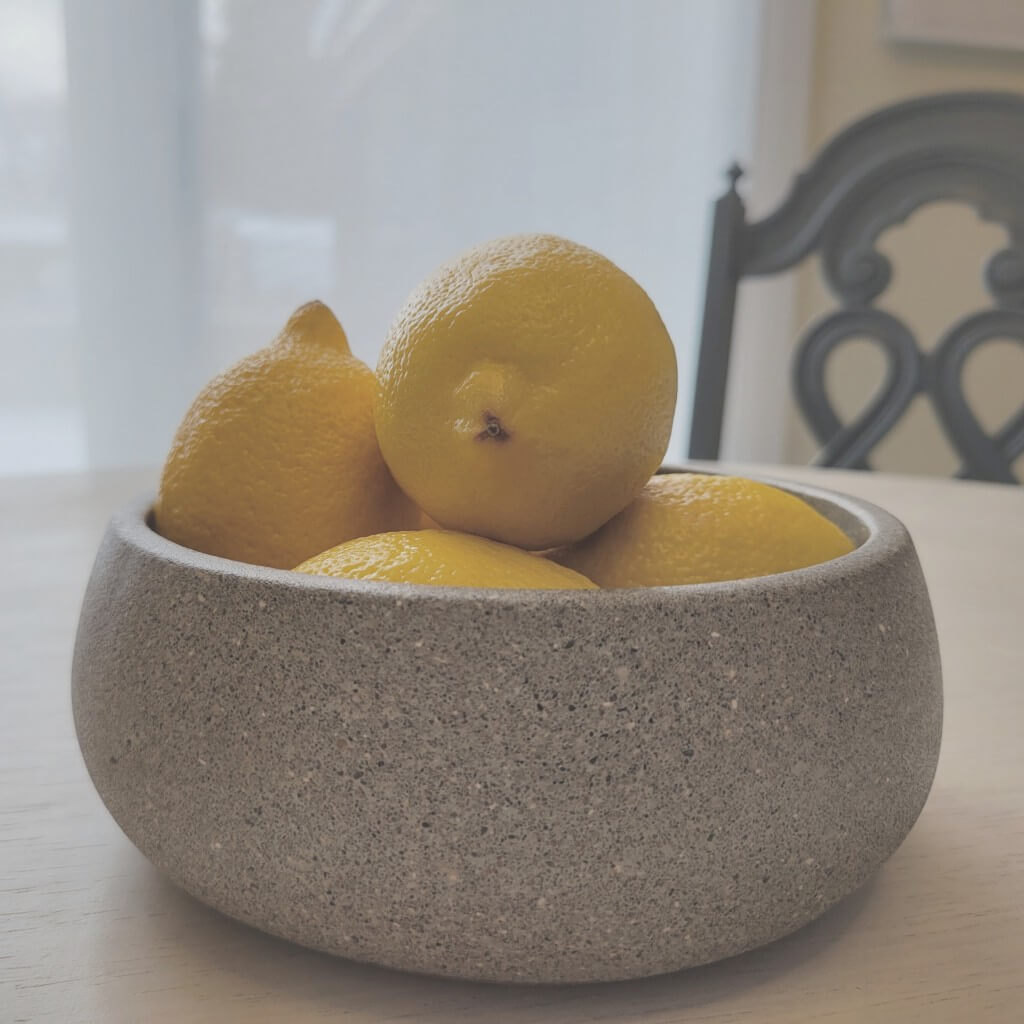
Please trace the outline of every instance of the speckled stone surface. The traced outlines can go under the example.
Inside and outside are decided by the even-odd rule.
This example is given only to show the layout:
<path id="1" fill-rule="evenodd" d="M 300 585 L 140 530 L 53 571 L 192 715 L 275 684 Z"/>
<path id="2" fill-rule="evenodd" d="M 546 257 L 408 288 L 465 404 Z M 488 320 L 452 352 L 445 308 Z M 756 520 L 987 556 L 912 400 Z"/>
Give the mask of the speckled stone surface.
<path id="1" fill-rule="evenodd" d="M 246 566 L 182 549 L 150 531 L 143 501 L 115 516 L 99 552 L 83 608 L 73 669 L 73 704 L 80 744 L 95 785 L 115 818 L 139 849 L 180 886 L 229 915 L 308 946 L 387 966 L 468 978 L 531 982 L 618 979 L 664 972 L 728 956 L 774 939 L 806 923 L 861 884 L 900 844 L 924 805 L 939 754 L 942 697 L 936 636 L 924 580 L 910 539 L 896 519 L 864 502 L 792 486 L 864 543 L 833 563 L 757 580 L 637 591 L 528 592 L 447 590 L 341 581 Z"/>

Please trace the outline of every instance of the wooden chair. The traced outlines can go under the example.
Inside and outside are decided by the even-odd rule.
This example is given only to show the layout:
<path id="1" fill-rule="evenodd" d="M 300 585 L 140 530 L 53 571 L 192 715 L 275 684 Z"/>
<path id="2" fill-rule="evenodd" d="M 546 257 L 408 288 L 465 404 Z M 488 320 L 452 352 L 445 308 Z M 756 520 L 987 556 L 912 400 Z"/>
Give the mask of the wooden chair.
<path id="1" fill-rule="evenodd" d="M 816 252 L 839 308 L 811 326 L 799 341 L 794 362 L 794 390 L 801 410 L 822 447 L 816 464 L 867 469 L 869 453 L 902 416 L 917 393 L 928 394 L 942 426 L 961 459 L 960 477 L 1018 483 L 1011 464 L 1024 449 L 1024 407 L 995 435 L 986 434 L 965 398 L 961 374 L 968 355 L 987 342 L 1008 338 L 1024 343 L 1024 95 L 978 92 L 935 95 L 900 103 L 871 114 L 840 133 L 795 180 L 788 196 L 771 215 L 750 224 L 735 186 L 743 171 L 736 165 L 729 169 L 730 187 L 715 206 L 689 453 L 691 458 L 716 459 L 718 455 L 737 286 L 744 277 L 780 273 Z M 963 201 L 976 209 L 981 218 L 1002 224 L 1008 232 L 1008 245 L 990 257 L 983 276 L 993 307 L 969 315 L 951 326 L 932 351 L 924 353 L 903 321 L 873 305 L 892 279 L 891 263 L 875 246 L 880 235 L 923 205 L 940 200 Z M 830 354 L 852 337 L 872 339 L 887 355 L 887 376 L 877 396 L 853 422 L 841 424 L 825 391 L 825 367 Z"/>

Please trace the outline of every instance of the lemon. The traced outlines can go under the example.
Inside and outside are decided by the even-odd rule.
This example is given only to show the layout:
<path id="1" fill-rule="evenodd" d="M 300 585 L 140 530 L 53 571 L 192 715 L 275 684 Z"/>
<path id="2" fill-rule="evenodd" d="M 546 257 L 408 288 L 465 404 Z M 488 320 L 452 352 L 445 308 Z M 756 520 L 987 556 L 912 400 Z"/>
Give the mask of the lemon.
<path id="1" fill-rule="evenodd" d="M 558 562 L 585 574 L 602 587 L 637 587 L 695 583 L 756 577 L 800 568 L 832 559 L 853 550 L 848 536 L 804 501 L 775 487 L 740 477 L 689 473 L 654 476 L 632 504 L 588 539 L 552 555 Z"/>
<path id="2" fill-rule="evenodd" d="M 579 573 L 511 546 L 477 536 L 450 531 L 428 530 L 390 532 L 349 541 L 313 557 L 297 567 L 298 572 L 354 579 L 450 586 L 524 589 L 594 589 L 595 585 Z"/>
<path id="3" fill-rule="evenodd" d="M 343 328 L 326 305 L 314 301 L 297 310 L 273 344 L 249 356 L 208 384 L 196 399 L 177 432 L 163 470 L 154 516 L 158 533 L 195 550 L 251 563 L 287 569 L 327 548 L 354 537 L 414 525 L 419 514 L 396 485 L 381 456 L 373 427 L 372 407 L 375 384 L 372 370 L 351 355 Z"/>
<path id="4" fill-rule="evenodd" d="M 652 301 L 634 280 L 599 253 L 559 237 L 535 234 L 501 238 L 473 249 L 437 271 L 414 291 L 389 332 L 377 369 L 376 430 L 384 458 L 402 489 L 438 524 L 534 550 L 582 539 L 626 506 L 635 497 L 665 456 L 673 415 L 678 376 L 673 345 Z"/>

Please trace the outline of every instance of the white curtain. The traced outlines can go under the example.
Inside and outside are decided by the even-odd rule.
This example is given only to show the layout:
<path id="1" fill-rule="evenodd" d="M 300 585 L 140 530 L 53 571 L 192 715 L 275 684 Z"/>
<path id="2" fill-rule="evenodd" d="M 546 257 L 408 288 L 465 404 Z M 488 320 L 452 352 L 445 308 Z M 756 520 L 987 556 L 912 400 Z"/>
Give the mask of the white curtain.
<path id="1" fill-rule="evenodd" d="M 421 276 L 468 245 L 502 234 L 533 229 L 563 234 L 606 253 L 643 283 L 659 307 L 680 352 L 680 403 L 673 454 L 681 454 L 689 407 L 710 208 L 729 160 L 749 153 L 756 82 L 759 3 L 748 0 L 211 0 L 0 0 L 0 474 L 160 463 L 177 422 L 205 378 L 269 340 L 295 306 L 317 296 L 335 308 L 358 355 L 372 365 L 391 318 Z"/>

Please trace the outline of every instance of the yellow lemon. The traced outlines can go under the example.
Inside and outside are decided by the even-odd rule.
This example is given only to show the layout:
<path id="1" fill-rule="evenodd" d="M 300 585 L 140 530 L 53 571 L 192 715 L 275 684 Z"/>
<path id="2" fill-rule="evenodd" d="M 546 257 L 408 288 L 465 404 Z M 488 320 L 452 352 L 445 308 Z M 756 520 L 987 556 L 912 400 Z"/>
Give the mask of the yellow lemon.
<path id="1" fill-rule="evenodd" d="M 325 305 L 315 301 L 298 309 L 273 344 L 246 358 L 208 384 L 194 402 L 178 430 L 165 465 L 154 512 L 156 529 L 165 537 L 196 550 L 251 563 L 286 568 L 349 538 L 415 525 L 419 513 L 395 484 L 380 454 L 373 425 L 372 406 L 375 384 L 372 371 L 351 355 L 343 328 Z"/>
<path id="2" fill-rule="evenodd" d="M 536 234 L 499 239 L 480 246 L 439 269 L 412 294 L 390 331 L 377 368 L 376 428 L 383 456 L 400 485 L 436 523 L 535 550 L 564 544 L 586 536 L 631 502 L 664 456 L 672 423 L 677 383 L 674 349 L 658 312 L 639 284 L 599 253 L 562 238 Z"/>
<path id="3" fill-rule="evenodd" d="M 552 555 L 558 562 L 583 573 L 603 587 L 619 588 L 697 583 L 762 576 L 824 562 L 851 551 L 853 546 L 847 535 L 803 500 L 769 485 L 738 477 L 689 473 L 654 476 L 633 503 L 588 539 Z"/>
<path id="4" fill-rule="evenodd" d="M 298 572 L 355 579 L 451 586 L 526 589 L 595 589 L 595 585 L 581 574 L 511 546 L 477 536 L 450 531 L 427 529 L 416 531 L 390 532 L 349 541 L 313 557 L 297 567 Z"/>

